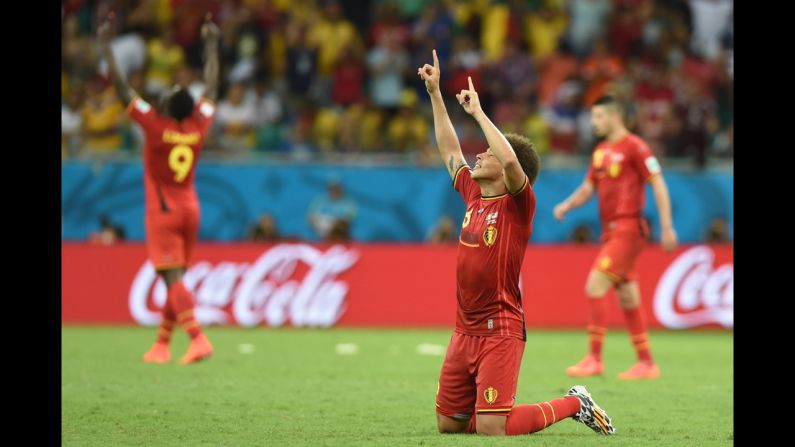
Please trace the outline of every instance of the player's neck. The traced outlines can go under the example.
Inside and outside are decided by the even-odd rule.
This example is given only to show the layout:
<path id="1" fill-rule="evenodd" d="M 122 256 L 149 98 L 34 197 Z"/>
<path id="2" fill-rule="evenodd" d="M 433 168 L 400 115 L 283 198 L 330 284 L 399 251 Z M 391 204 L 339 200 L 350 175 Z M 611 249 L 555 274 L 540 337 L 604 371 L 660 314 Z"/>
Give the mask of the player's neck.
<path id="1" fill-rule="evenodd" d="M 502 195 L 508 192 L 504 182 L 502 178 L 494 180 L 479 179 L 475 181 L 479 184 L 481 191 L 481 196 L 486 197 L 492 197 Z"/>
<path id="2" fill-rule="evenodd" d="M 627 136 L 629 132 L 626 128 L 622 126 L 616 129 L 607 136 L 607 141 L 613 143 L 617 143 L 623 139 Z"/>

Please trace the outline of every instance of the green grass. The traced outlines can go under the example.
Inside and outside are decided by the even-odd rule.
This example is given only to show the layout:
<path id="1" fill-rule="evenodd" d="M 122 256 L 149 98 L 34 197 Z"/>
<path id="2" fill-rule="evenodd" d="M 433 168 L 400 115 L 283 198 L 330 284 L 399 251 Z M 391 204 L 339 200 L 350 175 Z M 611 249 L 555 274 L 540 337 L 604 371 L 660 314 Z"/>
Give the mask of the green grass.
<path id="1" fill-rule="evenodd" d="M 615 379 L 616 374 L 630 365 L 634 356 L 625 332 L 612 331 L 605 342 L 606 375 L 599 378 L 571 379 L 562 370 L 580 358 L 587 340 L 582 332 L 530 331 L 516 395 L 520 403 L 533 403 L 561 396 L 571 385 L 585 384 L 616 425 L 617 435 L 608 439 L 569 419 L 528 437 L 487 438 L 471 435 L 441 435 L 436 432 L 434 402 L 442 356 L 417 354 L 416 346 L 422 342 L 447 346 L 451 331 L 391 330 L 255 330 L 211 328 L 207 330 L 217 353 L 205 362 L 185 367 L 175 363 L 187 347 L 187 337 L 177 334 L 172 347 L 172 365 L 148 365 L 139 360 L 155 336 L 155 329 L 124 327 L 64 327 L 62 331 L 62 440 L 64 445 L 113 446 L 125 445 L 327 446 L 578 446 L 704 446 L 733 444 L 733 334 L 729 332 L 652 332 L 652 346 L 663 375 L 658 381 L 626 383 Z M 358 343 L 358 354 L 341 356 L 334 351 L 337 343 Z M 254 353 L 240 353 L 239 344 L 254 344 Z"/>

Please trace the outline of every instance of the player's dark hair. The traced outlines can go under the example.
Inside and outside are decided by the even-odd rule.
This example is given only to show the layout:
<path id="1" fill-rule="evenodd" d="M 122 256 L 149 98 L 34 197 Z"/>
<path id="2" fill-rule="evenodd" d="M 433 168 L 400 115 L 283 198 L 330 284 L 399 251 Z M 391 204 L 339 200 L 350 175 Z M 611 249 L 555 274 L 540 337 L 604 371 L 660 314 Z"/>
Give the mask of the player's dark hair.
<path id="1" fill-rule="evenodd" d="M 616 97 L 610 95 L 604 95 L 597 99 L 593 104 L 593 106 L 607 106 L 613 108 L 617 112 L 623 116 L 623 107 Z"/>
<path id="2" fill-rule="evenodd" d="M 516 154 L 523 171 L 527 176 L 531 187 L 535 182 L 539 173 L 541 164 L 539 155 L 536 151 L 532 142 L 526 137 L 513 133 L 506 133 L 505 136 Z"/>
<path id="3" fill-rule="evenodd" d="M 186 88 L 181 88 L 171 95 L 168 102 L 168 112 L 170 116 L 178 121 L 182 121 L 192 114 L 194 106 L 194 100 Z"/>

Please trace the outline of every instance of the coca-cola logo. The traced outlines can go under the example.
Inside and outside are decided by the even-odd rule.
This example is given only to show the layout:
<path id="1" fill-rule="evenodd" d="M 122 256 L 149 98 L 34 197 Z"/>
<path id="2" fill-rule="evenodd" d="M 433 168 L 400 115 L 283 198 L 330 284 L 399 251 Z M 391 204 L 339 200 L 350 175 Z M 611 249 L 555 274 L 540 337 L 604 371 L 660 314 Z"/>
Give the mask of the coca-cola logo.
<path id="1" fill-rule="evenodd" d="M 656 319 L 664 326 L 675 329 L 687 328 L 716 323 L 728 328 L 733 327 L 733 264 L 724 264 L 714 269 L 715 252 L 709 246 L 697 246 L 684 252 L 669 266 L 658 283 L 654 298 L 654 311 Z"/>
<path id="2" fill-rule="evenodd" d="M 337 275 L 351 268 L 358 260 L 358 252 L 338 245 L 324 251 L 306 244 L 279 244 L 264 252 L 253 264 L 222 261 L 214 266 L 206 261 L 199 261 L 186 272 L 183 281 L 187 288 L 193 292 L 196 302 L 195 316 L 201 324 L 238 324 L 242 326 L 255 326 L 264 322 L 270 326 L 280 326 L 289 323 L 297 327 L 328 327 L 334 325 L 345 311 L 345 301 L 349 288 L 345 282 L 336 279 Z M 129 295 L 130 312 L 137 323 L 144 325 L 155 325 L 161 322 L 161 310 L 166 301 L 167 292 L 164 282 L 158 276 L 151 263 L 147 261 L 136 274 Z"/>

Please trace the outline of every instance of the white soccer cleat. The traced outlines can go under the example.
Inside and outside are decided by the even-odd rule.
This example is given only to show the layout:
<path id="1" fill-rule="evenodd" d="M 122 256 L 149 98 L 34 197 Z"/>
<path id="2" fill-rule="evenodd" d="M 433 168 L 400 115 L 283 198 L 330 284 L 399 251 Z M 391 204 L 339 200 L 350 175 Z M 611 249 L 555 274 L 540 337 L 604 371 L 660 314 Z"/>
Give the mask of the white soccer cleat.
<path id="1" fill-rule="evenodd" d="M 567 392 L 567 396 L 574 396 L 578 398 L 581 404 L 579 412 L 573 416 L 574 419 L 584 424 L 596 432 L 605 435 L 611 435 L 615 434 L 616 430 L 613 426 L 610 418 L 606 412 L 597 405 L 585 387 L 581 385 L 575 385 Z"/>

